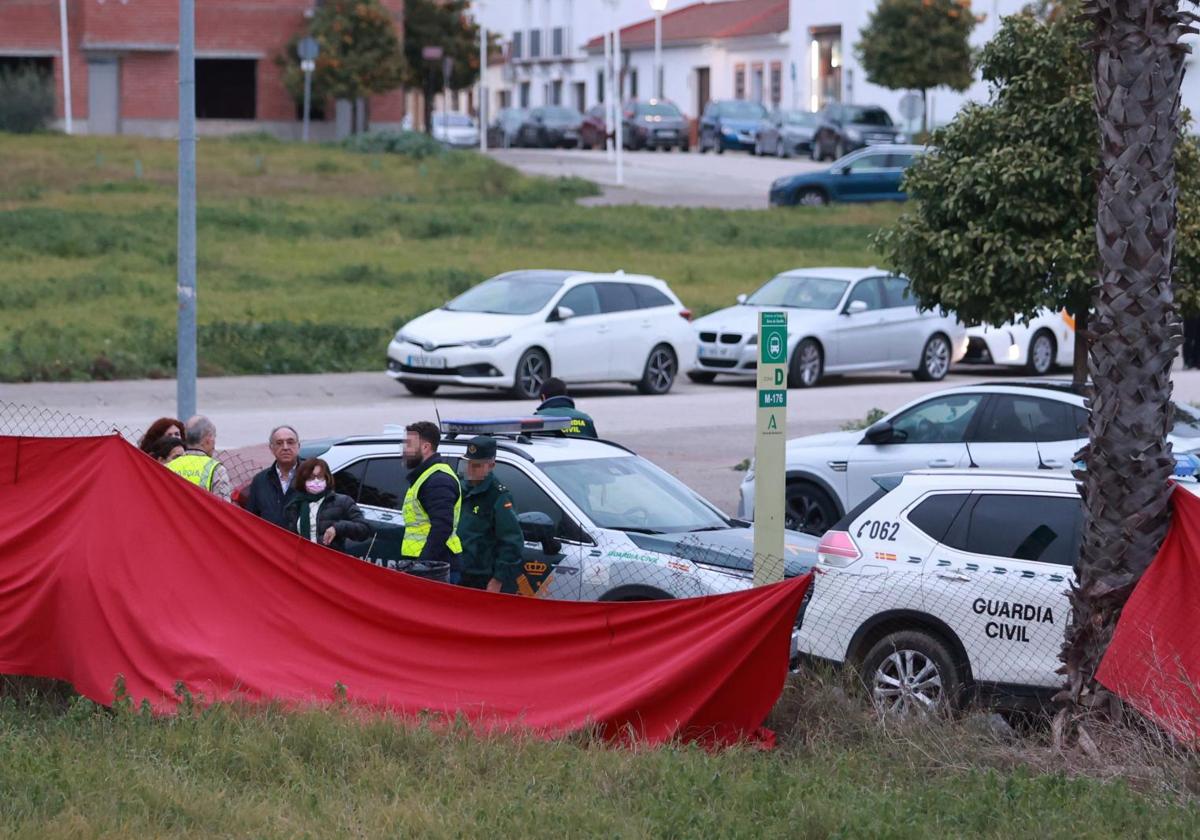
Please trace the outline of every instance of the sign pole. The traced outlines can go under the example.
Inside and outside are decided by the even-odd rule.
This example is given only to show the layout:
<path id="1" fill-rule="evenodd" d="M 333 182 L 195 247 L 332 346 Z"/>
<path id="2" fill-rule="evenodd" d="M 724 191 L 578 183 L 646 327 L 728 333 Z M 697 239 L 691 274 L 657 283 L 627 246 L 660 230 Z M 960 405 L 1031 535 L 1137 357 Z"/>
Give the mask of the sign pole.
<path id="1" fill-rule="evenodd" d="M 196 413 L 197 407 L 196 278 L 196 149 L 195 123 L 194 0 L 179 0 L 179 105 L 177 275 L 178 318 L 177 323 L 177 416 L 185 421 Z"/>
<path id="2" fill-rule="evenodd" d="M 785 458 L 787 400 L 787 312 L 760 312 L 758 331 L 759 358 L 757 372 L 757 407 L 756 416 L 754 526 L 754 585 L 758 586 L 781 581 L 784 575 Z"/>

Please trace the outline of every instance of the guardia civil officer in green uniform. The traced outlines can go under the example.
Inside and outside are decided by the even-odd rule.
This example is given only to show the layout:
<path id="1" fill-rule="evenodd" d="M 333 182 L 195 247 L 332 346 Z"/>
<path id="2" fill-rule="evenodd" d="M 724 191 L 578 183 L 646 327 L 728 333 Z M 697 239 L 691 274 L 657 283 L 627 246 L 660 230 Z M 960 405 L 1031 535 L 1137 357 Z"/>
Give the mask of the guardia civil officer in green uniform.
<path id="1" fill-rule="evenodd" d="M 571 424 L 562 432 L 566 435 L 593 438 L 598 437 L 594 421 L 588 414 L 577 409 L 574 400 L 569 396 L 567 387 L 564 381 L 553 376 L 544 382 L 540 390 L 541 403 L 535 411 L 536 415 L 571 418 Z"/>
<path id="2" fill-rule="evenodd" d="M 496 592 L 512 588 L 521 569 L 524 540 L 510 491 L 494 477 L 496 442 L 491 436 L 478 436 L 469 442 L 466 453 L 467 475 L 463 483 L 463 508 L 458 530 L 463 550 L 463 571 L 461 582 L 464 586 Z"/>
<path id="3" fill-rule="evenodd" d="M 440 443 L 440 430 L 433 422 L 421 421 L 407 426 L 404 453 L 409 485 L 403 505 L 405 528 L 401 549 L 403 558 L 426 562 L 447 562 L 450 567 L 449 582 L 458 583 L 461 572 L 462 545 L 456 533 L 459 523 L 461 508 L 461 489 L 457 474 L 436 452 Z"/>

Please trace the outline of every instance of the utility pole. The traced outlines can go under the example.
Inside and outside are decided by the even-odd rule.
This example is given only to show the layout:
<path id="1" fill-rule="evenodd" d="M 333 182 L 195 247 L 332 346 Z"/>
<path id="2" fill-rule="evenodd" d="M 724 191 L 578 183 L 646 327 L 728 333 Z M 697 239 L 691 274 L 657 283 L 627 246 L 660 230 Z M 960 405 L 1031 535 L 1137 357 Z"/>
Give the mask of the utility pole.
<path id="1" fill-rule="evenodd" d="M 614 54 L 616 62 L 616 89 L 614 99 L 614 105 L 616 110 L 615 135 L 616 184 L 621 187 L 624 183 L 623 160 L 623 82 L 620 28 L 619 21 L 614 30 Z"/>
<path id="2" fill-rule="evenodd" d="M 196 328 L 196 159 L 194 30 L 195 0 L 179 0 L 179 108 L 177 286 L 178 304 L 177 343 L 177 416 L 184 421 L 196 414 L 197 405 L 196 388 L 197 363 Z"/>
<path id="3" fill-rule="evenodd" d="M 604 83 L 606 87 L 604 98 L 605 120 L 605 149 L 608 160 L 612 160 L 614 155 L 612 136 L 614 131 L 613 108 L 612 102 L 613 98 L 612 43 L 612 35 L 611 31 L 604 31 Z"/>
<path id="4" fill-rule="evenodd" d="M 488 91 L 486 83 L 488 34 L 486 26 L 480 22 L 480 71 L 479 94 L 479 145 L 481 153 L 487 151 L 487 121 Z"/>
<path id="5" fill-rule="evenodd" d="M 59 6 L 60 14 L 61 66 L 63 75 L 65 132 L 69 135 L 73 134 L 73 117 L 70 66 L 68 24 L 66 0 L 60 0 Z"/>
<path id="6" fill-rule="evenodd" d="M 298 56 L 301 60 L 301 68 L 304 75 L 304 89 L 302 135 L 302 142 L 309 143 L 312 75 L 315 70 L 315 60 L 319 54 L 319 42 L 309 35 L 300 41 L 297 48 Z"/>

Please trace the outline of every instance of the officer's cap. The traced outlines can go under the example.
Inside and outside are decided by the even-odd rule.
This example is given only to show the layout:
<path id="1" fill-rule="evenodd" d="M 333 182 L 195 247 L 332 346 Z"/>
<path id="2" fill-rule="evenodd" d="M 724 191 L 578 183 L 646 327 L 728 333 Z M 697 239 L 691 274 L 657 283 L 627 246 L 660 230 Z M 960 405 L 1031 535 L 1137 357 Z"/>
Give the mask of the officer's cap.
<path id="1" fill-rule="evenodd" d="M 467 447 L 466 456 L 467 460 L 490 460 L 495 458 L 497 447 L 495 439 L 490 436 L 482 435 L 470 440 Z"/>

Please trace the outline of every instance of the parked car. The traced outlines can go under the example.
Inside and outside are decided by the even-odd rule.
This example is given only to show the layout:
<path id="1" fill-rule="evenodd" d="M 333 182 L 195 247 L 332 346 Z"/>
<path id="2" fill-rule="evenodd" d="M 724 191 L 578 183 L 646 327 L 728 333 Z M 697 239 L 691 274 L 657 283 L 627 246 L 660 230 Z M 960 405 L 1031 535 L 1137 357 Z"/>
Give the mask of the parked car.
<path id="1" fill-rule="evenodd" d="M 606 144 L 606 139 L 611 133 L 607 127 L 606 106 L 602 104 L 597 104 L 588 109 L 583 116 L 580 131 L 580 144 L 582 149 L 604 148 Z"/>
<path id="2" fill-rule="evenodd" d="M 818 124 L 811 146 L 812 160 L 832 160 L 841 158 L 851 151 L 871 145 L 906 143 L 907 138 L 893 122 L 886 110 L 879 106 L 830 103 L 818 113 Z"/>
<path id="3" fill-rule="evenodd" d="M 453 468 L 464 472 L 466 447 L 474 434 L 491 434 L 497 438 L 495 477 L 510 490 L 525 538 L 524 563 L 514 593 L 566 600 L 641 600 L 690 597 L 747 589 L 751 584 L 754 531 L 748 522 L 731 519 L 676 478 L 617 443 L 559 435 L 553 424 L 568 424 L 569 418 L 515 418 L 507 420 L 443 420 L 444 439 L 438 453 Z M 381 434 L 328 441 L 305 450 L 308 457 L 321 457 L 329 464 L 338 491 L 354 498 L 375 530 L 372 540 L 346 545 L 349 553 L 382 561 L 399 560 L 404 527 L 403 500 L 408 487 L 403 457 L 404 428 L 400 425 Z M 791 577 L 807 572 L 815 560 L 816 538 L 789 531 L 785 536 L 784 575 Z"/>
<path id="4" fill-rule="evenodd" d="M 479 144 L 479 129 L 474 119 L 466 114 L 455 112 L 436 112 L 432 115 L 431 124 L 431 134 L 434 139 L 451 148 L 477 148 Z"/>
<path id="5" fill-rule="evenodd" d="M 826 170 L 781 177 L 772 183 L 769 192 L 770 206 L 820 206 L 835 202 L 904 201 L 908 196 L 902 189 L 903 173 L 916 157 L 925 152 L 925 147 L 905 145 L 874 146 L 854 152 L 839 160 Z"/>
<path id="6" fill-rule="evenodd" d="M 574 108 L 558 106 L 544 106 L 530 109 L 518 131 L 516 146 L 550 148 L 573 148 L 579 145 L 583 115 Z"/>
<path id="7" fill-rule="evenodd" d="M 662 149 L 668 151 L 676 147 L 685 152 L 690 149 L 689 122 L 677 106 L 666 100 L 651 99 L 643 101 L 633 101 L 626 104 L 623 113 L 623 142 L 626 148 L 633 150 L 642 149 Z"/>
<path id="8" fill-rule="evenodd" d="M 757 370 L 757 322 L 760 311 L 785 311 L 788 316 L 788 387 L 813 387 L 826 375 L 881 370 L 910 370 L 917 379 L 940 381 L 965 350 L 965 329 L 956 319 L 936 311 L 922 311 L 909 292 L 909 280 L 873 267 L 797 269 L 778 275 L 749 296 L 739 295 L 737 305 L 698 319 L 694 324 L 699 341 L 698 361 L 689 378 L 707 383 L 719 375 L 755 378 Z"/>
<path id="9" fill-rule="evenodd" d="M 1023 367 L 1028 373 L 1041 376 L 1048 373 L 1056 366 L 1069 367 L 1073 366 L 1075 337 L 1074 320 L 1065 310 L 1057 313 L 1044 308 L 1028 324 L 1012 321 L 1000 326 L 978 325 L 969 327 L 967 352 L 962 361 L 967 364 L 989 364 Z"/>
<path id="10" fill-rule="evenodd" d="M 759 103 L 741 100 L 719 100 L 708 103 L 700 119 L 698 143 L 700 152 L 704 153 L 712 149 L 719 154 L 728 149 L 753 150 L 759 125 L 767 115 L 765 107 Z"/>
<path id="11" fill-rule="evenodd" d="M 776 110 L 759 124 L 753 154 L 758 155 L 773 155 L 781 158 L 810 153 L 814 134 L 817 126 L 817 115 L 812 112 L 800 110 Z"/>
<path id="12" fill-rule="evenodd" d="M 505 108 L 500 110 L 495 119 L 488 129 L 488 147 L 493 148 L 509 148 L 516 144 L 517 135 L 527 115 L 526 109 L 516 108 Z"/>
<path id="13" fill-rule="evenodd" d="M 416 395 L 433 394 L 442 384 L 509 390 L 520 399 L 536 399 L 543 381 L 552 375 L 571 383 L 622 381 L 633 383 L 643 394 L 664 394 L 670 390 L 679 371 L 690 369 L 696 356 L 696 338 L 689 322 L 691 314 L 663 280 L 645 275 L 605 274 L 560 270 L 524 270 L 505 273 L 481 283 L 441 307 L 405 323 L 388 346 L 387 373 Z"/>
<path id="14" fill-rule="evenodd" d="M 1075 454 L 1086 444 L 1088 413 L 1084 397 L 1069 381 L 1034 380 L 1020 383 L 969 385 L 942 390 L 912 401 L 862 431 L 835 432 L 788 440 L 786 450 L 786 520 L 791 527 L 818 535 L 874 492 L 873 476 L 927 468 L 950 469 L 959 467 L 1012 470 L 1071 470 Z M 1173 427 L 1168 438 L 1177 454 L 1200 452 L 1200 412 L 1177 402 Z M 740 487 L 739 516 L 753 518 L 755 471 L 752 463 Z"/>

